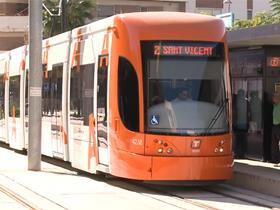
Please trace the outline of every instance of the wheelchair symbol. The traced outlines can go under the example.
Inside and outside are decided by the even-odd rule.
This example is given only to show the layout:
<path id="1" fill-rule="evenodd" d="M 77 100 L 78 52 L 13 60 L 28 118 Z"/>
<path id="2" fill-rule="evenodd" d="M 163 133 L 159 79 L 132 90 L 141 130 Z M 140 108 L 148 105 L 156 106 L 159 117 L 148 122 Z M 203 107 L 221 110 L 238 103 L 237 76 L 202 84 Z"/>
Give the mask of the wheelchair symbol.
<path id="1" fill-rule="evenodd" d="M 150 121 L 151 125 L 158 125 L 159 123 L 159 116 L 157 115 L 152 115 L 151 120 Z"/>

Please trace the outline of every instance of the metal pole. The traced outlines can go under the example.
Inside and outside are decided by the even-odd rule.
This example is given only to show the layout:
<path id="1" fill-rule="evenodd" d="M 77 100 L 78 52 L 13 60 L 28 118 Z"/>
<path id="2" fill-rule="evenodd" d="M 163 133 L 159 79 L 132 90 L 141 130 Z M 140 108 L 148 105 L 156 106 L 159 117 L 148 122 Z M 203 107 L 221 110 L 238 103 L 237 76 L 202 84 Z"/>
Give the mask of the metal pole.
<path id="1" fill-rule="evenodd" d="M 61 18 L 60 16 L 61 20 L 61 33 L 65 32 L 66 30 L 66 0 L 61 0 Z"/>
<path id="2" fill-rule="evenodd" d="M 42 0 L 29 0 L 29 73 L 29 123 L 28 146 L 28 170 L 32 170 L 37 171 L 41 170 L 41 117 L 42 81 Z"/>

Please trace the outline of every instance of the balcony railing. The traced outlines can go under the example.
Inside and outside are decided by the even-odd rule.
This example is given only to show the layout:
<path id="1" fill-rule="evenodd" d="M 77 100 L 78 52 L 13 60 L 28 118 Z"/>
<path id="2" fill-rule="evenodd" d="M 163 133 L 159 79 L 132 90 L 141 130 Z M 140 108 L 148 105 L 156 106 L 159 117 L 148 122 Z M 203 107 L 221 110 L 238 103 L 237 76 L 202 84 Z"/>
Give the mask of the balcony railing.
<path id="1" fill-rule="evenodd" d="M 28 20 L 28 16 L 0 16 L 0 32 L 23 32 L 27 30 Z"/>

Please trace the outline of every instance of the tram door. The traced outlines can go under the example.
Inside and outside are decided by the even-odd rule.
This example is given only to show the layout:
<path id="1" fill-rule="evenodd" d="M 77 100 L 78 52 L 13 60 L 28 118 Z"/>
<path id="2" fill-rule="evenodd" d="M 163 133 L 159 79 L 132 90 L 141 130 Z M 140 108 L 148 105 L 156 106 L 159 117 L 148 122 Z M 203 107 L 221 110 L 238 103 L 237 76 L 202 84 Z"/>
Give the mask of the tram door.
<path id="1" fill-rule="evenodd" d="M 5 84 L 4 75 L 1 75 L 0 78 L 0 141 L 2 141 L 6 142 L 7 137 L 6 136 L 6 130 L 5 113 Z"/>
<path id="2" fill-rule="evenodd" d="M 62 125 L 63 127 L 62 120 L 62 84 L 63 66 L 62 64 L 58 64 L 53 66 L 51 73 L 50 90 L 52 91 L 50 92 L 51 98 L 50 102 L 51 112 L 51 138 L 53 155 L 60 158 L 63 158 L 63 137 L 62 130 L 63 132 Z"/>
<path id="3" fill-rule="evenodd" d="M 4 75 L 1 75 L 0 78 L 0 141 L 4 141 L 4 142 L 8 143 L 7 140 L 6 126 L 5 111 L 5 82 Z"/>
<path id="4" fill-rule="evenodd" d="M 247 157 L 247 158 L 260 160 L 264 159 L 263 136 L 264 131 L 263 126 L 262 112 L 263 91 L 263 82 L 262 78 L 235 78 L 233 81 L 233 108 L 234 120 L 233 124 L 235 136 L 235 152 L 237 157 Z"/>
<path id="5" fill-rule="evenodd" d="M 108 150 L 108 127 L 107 119 L 108 121 L 107 110 L 107 94 L 108 72 L 108 55 L 100 55 L 98 61 L 97 92 L 97 137 L 98 145 L 99 163 L 106 165 L 110 164 L 109 163 Z"/>
<path id="6" fill-rule="evenodd" d="M 28 148 L 28 133 L 29 117 L 29 112 L 28 114 L 29 108 L 29 98 L 28 93 L 29 79 L 29 75 L 28 71 L 23 72 L 25 73 L 24 75 L 25 81 L 24 79 L 25 83 L 24 82 L 25 86 L 25 97 L 24 95 L 25 99 L 24 104 L 25 104 L 24 111 L 24 127 L 25 143 L 25 147 Z M 43 94 L 43 91 L 42 92 Z"/>

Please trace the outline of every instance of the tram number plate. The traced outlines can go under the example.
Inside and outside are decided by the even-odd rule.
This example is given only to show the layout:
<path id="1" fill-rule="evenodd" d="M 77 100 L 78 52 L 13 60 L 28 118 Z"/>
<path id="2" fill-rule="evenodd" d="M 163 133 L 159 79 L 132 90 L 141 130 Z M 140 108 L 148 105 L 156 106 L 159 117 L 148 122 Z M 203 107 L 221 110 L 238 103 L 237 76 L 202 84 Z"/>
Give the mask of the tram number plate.
<path id="1" fill-rule="evenodd" d="M 142 139 L 132 139 L 132 144 L 137 145 L 143 145 L 143 143 Z"/>

